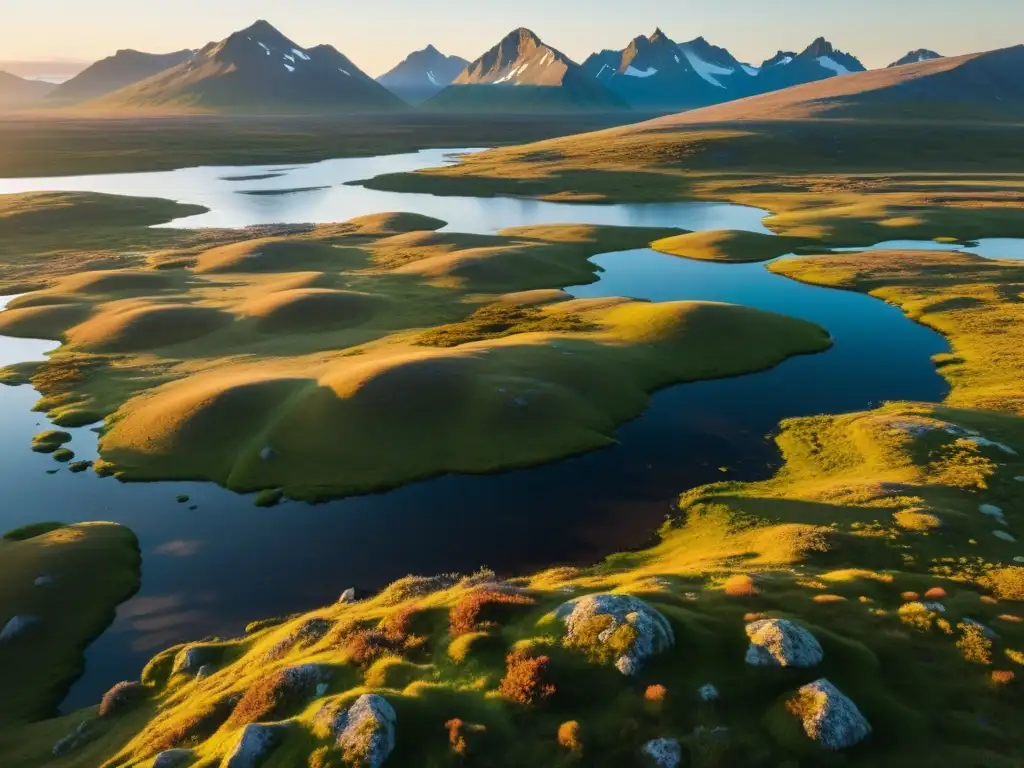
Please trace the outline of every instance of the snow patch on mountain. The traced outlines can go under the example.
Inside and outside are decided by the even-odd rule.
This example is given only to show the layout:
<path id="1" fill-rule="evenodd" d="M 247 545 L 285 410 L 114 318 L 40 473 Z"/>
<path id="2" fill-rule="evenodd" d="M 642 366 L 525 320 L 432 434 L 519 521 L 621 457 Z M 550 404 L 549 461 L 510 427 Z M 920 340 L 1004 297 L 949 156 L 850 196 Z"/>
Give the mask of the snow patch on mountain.
<path id="1" fill-rule="evenodd" d="M 850 70 L 828 56 L 817 57 L 817 62 L 823 67 L 833 71 L 840 75 L 850 74 Z"/>
<path id="2" fill-rule="evenodd" d="M 717 65 L 702 59 L 686 47 L 680 47 L 694 71 L 702 78 L 713 85 L 720 88 L 726 88 L 723 84 L 716 79 L 715 75 L 722 76 L 732 75 L 735 70 Z"/>
<path id="3" fill-rule="evenodd" d="M 760 72 L 760 68 L 756 67 L 746 64 L 741 64 L 742 67 L 747 74 L 753 77 L 758 76 Z"/>
<path id="4" fill-rule="evenodd" d="M 649 67 L 644 70 L 640 70 L 630 65 L 623 74 L 634 77 L 641 78 L 646 78 L 657 74 L 658 70 L 652 67 Z"/>

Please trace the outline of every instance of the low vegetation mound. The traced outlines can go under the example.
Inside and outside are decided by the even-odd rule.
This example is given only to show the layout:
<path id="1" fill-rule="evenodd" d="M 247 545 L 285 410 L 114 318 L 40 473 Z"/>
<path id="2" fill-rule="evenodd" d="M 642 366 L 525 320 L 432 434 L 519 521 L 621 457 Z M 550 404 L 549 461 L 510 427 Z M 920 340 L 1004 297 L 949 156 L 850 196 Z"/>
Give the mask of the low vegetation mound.
<path id="1" fill-rule="evenodd" d="M 279 291 L 250 301 L 241 308 L 242 315 L 257 318 L 257 329 L 262 333 L 299 333 L 316 332 L 356 326 L 372 317 L 380 302 L 378 297 L 363 293 L 312 288 Z"/>
<path id="2" fill-rule="evenodd" d="M 67 346 L 73 349 L 98 353 L 135 352 L 154 350 L 193 340 L 215 332 L 233 321 L 233 317 L 229 314 L 212 308 L 179 304 L 157 304 L 141 302 L 130 302 L 125 304 L 115 304 L 67 332 Z"/>

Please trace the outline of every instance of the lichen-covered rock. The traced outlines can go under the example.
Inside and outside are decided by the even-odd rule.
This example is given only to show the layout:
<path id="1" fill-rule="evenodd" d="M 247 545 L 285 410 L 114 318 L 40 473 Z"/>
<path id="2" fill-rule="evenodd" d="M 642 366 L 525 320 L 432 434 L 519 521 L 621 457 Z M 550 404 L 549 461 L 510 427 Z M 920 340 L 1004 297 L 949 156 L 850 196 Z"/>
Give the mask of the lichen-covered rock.
<path id="1" fill-rule="evenodd" d="M 188 674 L 196 674 L 201 667 L 214 661 L 216 654 L 215 650 L 208 646 L 188 646 L 179 651 L 174 660 L 172 675 L 183 673 Z"/>
<path id="2" fill-rule="evenodd" d="M 279 724 L 274 725 L 251 723 L 244 727 L 239 738 L 234 747 L 225 757 L 221 764 L 221 768 L 254 768 L 277 746 L 281 739 L 283 726 Z"/>
<path id="3" fill-rule="evenodd" d="M 349 604 L 355 602 L 355 588 L 347 588 L 341 595 L 338 601 L 341 604 Z"/>
<path id="4" fill-rule="evenodd" d="M 646 659 L 674 645 L 674 634 L 670 624 L 662 614 L 644 601 L 630 595 L 605 593 L 588 595 L 566 602 L 556 610 L 556 616 L 564 622 L 566 629 L 566 641 L 570 644 L 591 627 L 595 620 L 607 621 L 607 625 L 597 637 L 598 642 L 607 644 L 620 627 L 627 625 L 635 631 L 635 638 L 627 650 L 615 659 L 615 667 L 625 675 L 633 675 L 637 673 Z"/>
<path id="5" fill-rule="evenodd" d="M 813 667 L 822 661 L 824 653 L 816 638 L 806 628 L 786 619 L 764 619 L 747 624 L 746 633 L 751 642 L 746 655 L 746 663 L 755 666 L 800 667 Z"/>
<path id="6" fill-rule="evenodd" d="M 303 622 L 297 627 L 268 650 L 265 655 L 266 661 L 272 661 L 281 658 L 295 647 L 307 647 L 314 644 L 324 637 L 333 625 L 332 620 L 314 617 Z"/>
<path id="7" fill-rule="evenodd" d="M 676 739 L 660 738 L 647 742 L 642 749 L 643 753 L 649 757 L 651 763 L 659 768 L 677 768 L 682 760 L 682 751 L 679 743 Z"/>
<path id="8" fill-rule="evenodd" d="M 373 694 L 363 694 L 348 709 L 339 711 L 334 720 L 332 728 L 338 743 L 348 758 L 356 761 L 365 768 L 379 768 L 390 755 L 395 747 L 397 716 L 389 702 L 381 696 Z"/>
<path id="9" fill-rule="evenodd" d="M 992 517 L 1001 525 L 1006 525 L 1007 523 L 1004 512 L 1000 507 L 990 504 L 982 504 L 978 507 L 981 514 Z"/>
<path id="10" fill-rule="evenodd" d="M 98 708 L 98 716 L 103 717 L 110 717 L 131 708 L 145 697 L 146 690 L 140 681 L 123 681 L 116 684 L 105 693 Z"/>
<path id="11" fill-rule="evenodd" d="M 215 666 L 212 664 L 203 664 L 198 670 L 196 676 L 196 680 L 199 681 L 209 678 L 216 670 Z"/>
<path id="12" fill-rule="evenodd" d="M 12 640 L 21 635 L 31 626 L 39 622 L 39 618 L 31 615 L 16 615 L 7 621 L 0 633 L 0 642 Z"/>
<path id="13" fill-rule="evenodd" d="M 836 751 L 852 747 L 865 739 L 871 732 L 871 726 L 853 702 L 826 679 L 820 679 L 799 689 L 797 698 L 792 704 L 791 709 L 799 718 L 807 736 L 822 746 Z"/>
<path id="14" fill-rule="evenodd" d="M 156 757 L 153 763 L 153 768 L 177 768 L 184 765 L 192 759 L 194 755 L 193 751 L 189 749 L 172 749 L 159 753 Z"/>

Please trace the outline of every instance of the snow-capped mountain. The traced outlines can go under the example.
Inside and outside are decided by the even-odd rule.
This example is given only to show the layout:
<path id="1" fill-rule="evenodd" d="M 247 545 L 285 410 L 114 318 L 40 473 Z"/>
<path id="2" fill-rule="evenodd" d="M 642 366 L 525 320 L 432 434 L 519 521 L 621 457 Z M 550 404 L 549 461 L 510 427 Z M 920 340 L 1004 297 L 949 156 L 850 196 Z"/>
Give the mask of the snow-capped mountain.
<path id="1" fill-rule="evenodd" d="M 762 93 L 851 73 L 865 71 L 863 64 L 855 57 L 837 49 L 829 42 L 823 38 L 818 38 L 802 52 L 797 54 L 781 51 L 762 65 L 758 72 L 755 92 Z"/>
<path id="2" fill-rule="evenodd" d="M 20 108 L 37 102 L 47 96 L 55 88 L 53 84 L 40 81 L 25 79 L 0 70 L 0 108 Z"/>
<path id="3" fill-rule="evenodd" d="M 96 62 L 74 77 L 60 85 L 47 97 L 51 102 L 74 103 L 93 99 L 140 81 L 173 67 L 191 58 L 194 52 L 189 49 L 167 54 L 154 54 L 131 50 L 120 50 L 114 55 Z"/>
<path id="4" fill-rule="evenodd" d="M 439 92 L 448 85 L 470 64 L 459 56 L 447 56 L 439 51 L 431 44 L 424 49 L 413 52 L 391 70 L 376 80 L 397 95 L 410 102 L 418 102 L 423 101 Z"/>
<path id="5" fill-rule="evenodd" d="M 658 28 L 651 36 L 634 38 L 623 51 L 603 51 L 588 57 L 583 66 L 584 73 L 600 82 L 634 107 L 655 110 L 685 109 L 711 104 L 748 94 L 751 75 L 728 51 L 711 45 L 703 37 L 679 45 Z"/>
<path id="6" fill-rule="evenodd" d="M 452 84 L 427 103 L 432 107 L 451 109 L 493 109 L 500 110 L 565 109 L 610 110 L 625 108 L 625 104 L 595 79 L 585 75 L 581 67 L 560 51 L 546 44 L 532 31 L 522 28 L 512 32 L 462 71 Z"/>
<path id="7" fill-rule="evenodd" d="M 898 60 L 887 66 L 890 68 L 913 63 L 917 63 L 942 58 L 942 55 L 934 51 L 927 49 L 919 49 L 910 52 Z"/>
<path id="8" fill-rule="evenodd" d="M 265 21 L 259 21 L 250 27 L 235 33 L 222 41 L 208 44 L 187 61 L 142 81 L 118 90 L 94 102 L 98 106 L 109 108 L 186 109 L 267 112 L 367 112 L 405 108 L 404 102 L 362 71 L 344 55 L 328 44 L 304 49 Z"/>

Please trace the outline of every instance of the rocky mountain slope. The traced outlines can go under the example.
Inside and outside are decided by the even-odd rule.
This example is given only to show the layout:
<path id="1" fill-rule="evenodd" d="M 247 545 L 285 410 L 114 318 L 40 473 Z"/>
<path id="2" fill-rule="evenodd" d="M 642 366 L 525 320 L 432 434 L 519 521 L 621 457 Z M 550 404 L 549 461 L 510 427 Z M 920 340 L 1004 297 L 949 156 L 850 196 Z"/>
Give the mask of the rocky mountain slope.
<path id="1" fill-rule="evenodd" d="M 414 103 L 423 101 L 435 95 L 448 85 L 470 64 L 459 56 L 448 56 L 440 52 L 431 44 L 425 48 L 412 53 L 387 73 L 377 78 L 378 82 L 403 99 Z"/>
<path id="2" fill-rule="evenodd" d="M 97 98 L 155 75 L 189 60 L 195 53 L 189 49 L 166 54 L 154 54 L 133 50 L 121 50 L 112 56 L 102 59 L 59 86 L 47 97 L 50 102 L 63 104 L 76 103 Z"/>
<path id="3" fill-rule="evenodd" d="M 625 108 L 625 104 L 593 77 L 588 77 L 580 66 L 558 50 L 546 44 L 532 31 L 522 28 L 512 32 L 471 64 L 446 88 L 429 102 L 431 107 L 448 109 L 529 111 L 534 110 L 581 110 L 605 111 Z"/>
<path id="4" fill-rule="evenodd" d="M 366 74 L 332 46 L 322 45 L 307 49 L 301 47 L 265 21 L 259 21 L 250 27 L 235 33 L 222 41 L 208 44 L 187 61 L 147 79 L 116 91 L 89 104 L 104 109 L 147 109 L 169 111 L 225 111 L 258 113 L 293 112 L 364 112 L 387 111 L 405 108 L 401 100 Z"/>
<path id="5" fill-rule="evenodd" d="M 918 49 L 909 52 L 901 58 L 889 65 L 890 68 L 900 66 L 907 64 L 915 63 L 942 58 L 942 55 L 932 50 L 926 49 Z"/>

